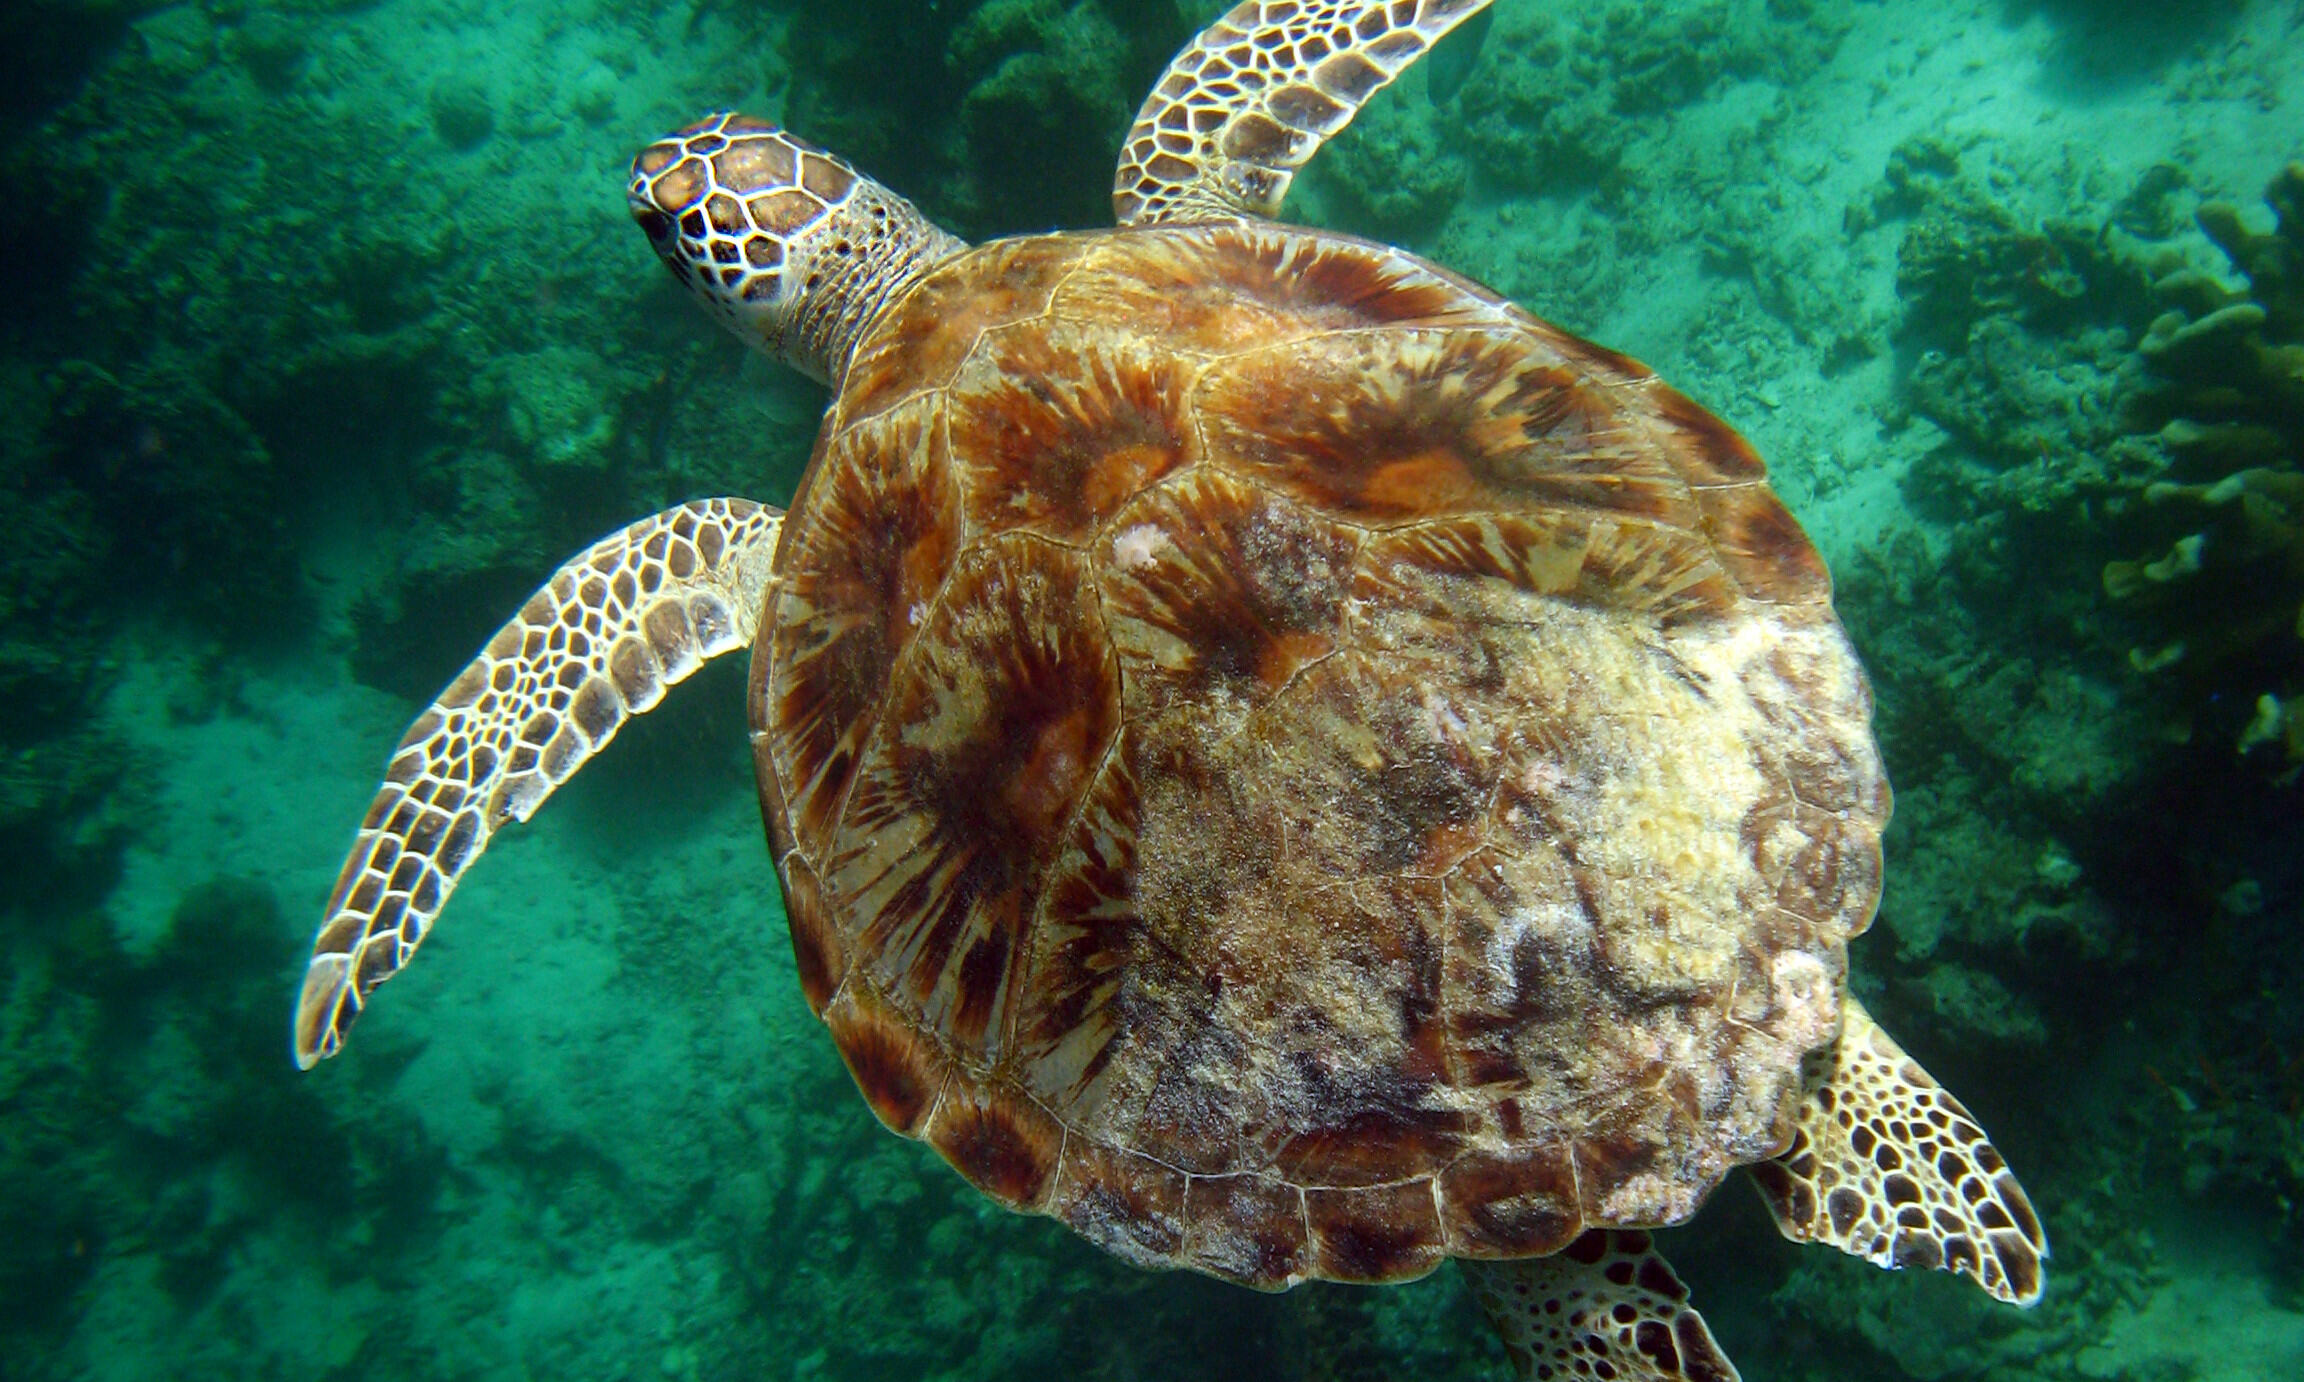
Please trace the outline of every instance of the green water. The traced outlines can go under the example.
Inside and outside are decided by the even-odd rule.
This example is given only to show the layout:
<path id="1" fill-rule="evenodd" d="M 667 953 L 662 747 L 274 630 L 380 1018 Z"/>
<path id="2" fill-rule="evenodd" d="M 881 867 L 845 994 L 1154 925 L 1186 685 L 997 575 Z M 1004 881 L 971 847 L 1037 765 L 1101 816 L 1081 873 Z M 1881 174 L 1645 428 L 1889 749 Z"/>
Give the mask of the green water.
<path id="1" fill-rule="evenodd" d="M 0 1378 L 1505 1378 L 1505 1359 L 1452 1271 L 1383 1290 L 1311 1285 L 1275 1297 L 1115 1262 L 1047 1219 L 1010 1216 L 873 1120 L 799 992 L 754 800 L 738 666 L 709 668 L 486 854 L 415 966 L 382 993 L 345 1056 L 300 1076 L 286 1052 L 287 1011 L 312 930 L 385 756 L 412 716 L 561 559 L 626 521 L 702 494 L 786 502 L 808 456 L 822 393 L 712 329 L 657 266 L 622 205 L 624 164 L 645 140 L 719 105 L 760 111 L 845 154 L 967 238 L 1108 222 L 1112 155 L 1144 89 L 1216 5 L 1082 0 L 641 3 L 448 0 L 16 0 L 0 24 L 0 689 Z M 1484 40 L 1385 91 L 1296 184 L 1288 216 L 1406 245 L 1652 367 L 1751 437 L 1836 576 L 1838 608 L 1871 672 L 1897 805 L 1878 924 L 1852 948 L 1856 990 L 1988 1128 L 2023 1178 L 2055 1244 L 2045 1300 L 2019 1313 L 1954 1282 L 1787 1244 L 1740 1183 L 1662 1241 L 1747 1379 L 2260 1379 L 2304 1376 L 2304 625 L 2304 173 L 2304 6 L 2289 0 L 1502 1 Z"/>

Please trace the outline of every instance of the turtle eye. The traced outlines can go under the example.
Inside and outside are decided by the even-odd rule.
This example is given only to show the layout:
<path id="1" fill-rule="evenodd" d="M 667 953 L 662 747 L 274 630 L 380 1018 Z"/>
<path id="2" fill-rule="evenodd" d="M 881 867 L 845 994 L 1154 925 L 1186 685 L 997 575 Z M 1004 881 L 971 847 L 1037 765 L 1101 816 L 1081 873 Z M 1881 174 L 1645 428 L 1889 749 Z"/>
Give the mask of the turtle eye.
<path id="1" fill-rule="evenodd" d="M 633 208 L 634 219 L 652 244 L 661 249 L 667 244 L 673 235 L 674 228 L 672 218 L 653 206 L 637 206 Z"/>

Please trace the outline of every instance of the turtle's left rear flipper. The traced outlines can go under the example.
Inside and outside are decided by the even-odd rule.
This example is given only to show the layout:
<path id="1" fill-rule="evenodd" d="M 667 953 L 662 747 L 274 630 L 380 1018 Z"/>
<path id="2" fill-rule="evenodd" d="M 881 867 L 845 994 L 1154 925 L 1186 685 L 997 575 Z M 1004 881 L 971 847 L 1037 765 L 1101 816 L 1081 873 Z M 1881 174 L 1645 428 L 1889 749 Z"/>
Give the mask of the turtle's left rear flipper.
<path id="1" fill-rule="evenodd" d="M 1852 997 L 1845 1000 L 1842 1036 L 1834 1048 L 1811 1058 L 1810 1088 L 1797 1113 L 1796 1135 L 1784 1154 L 1749 1168 L 1783 1234 L 1794 1241 L 1826 1243 L 1887 1268 L 1913 1266 L 1953 1271 L 1969 1277 L 1998 1300 L 2029 1306 L 2039 1298 L 2048 1248 L 2039 1220 L 2013 1173 L 1968 1111 L 1900 1048 Z"/>
<path id="2" fill-rule="evenodd" d="M 371 991 L 407 963 L 457 882 L 502 824 L 528 818 L 547 796 L 611 738 L 626 719 L 654 707 L 665 691 L 715 655 L 751 646 L 783 513 L 744 499 L 698 500 L 651 517 L 601 541 L 563 566 L 411 726 L 392 758 L 333 891 L 301 988 L 293 1028 L 293 1055 L 304 1069 L 336 1053 Z"/>
<path id="3" fill-rule="evenodd" d="M 1613 1377 L 1628 1382 L 1739 1382 L 1739 1374 L 1718 1347 L 1701 1317 L 1687 1303 L 1688 1291 L 1642 1231 L 1594 1229 L 1553 1256 L 1496 1262 L 1464 1260 L 1467 1278 L 1502 1339 L 1521 1379 Z"/>

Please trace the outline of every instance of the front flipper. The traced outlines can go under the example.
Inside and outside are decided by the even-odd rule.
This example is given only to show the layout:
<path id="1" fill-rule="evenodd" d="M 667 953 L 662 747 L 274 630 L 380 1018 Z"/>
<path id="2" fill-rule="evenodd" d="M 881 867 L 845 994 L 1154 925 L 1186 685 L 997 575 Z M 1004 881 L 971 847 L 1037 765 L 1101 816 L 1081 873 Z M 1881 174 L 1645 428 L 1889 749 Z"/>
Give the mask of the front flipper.
<path id="1" fill-rule="evenodd" d="M 1462 21 L 1484 8 L 1491 0 L 1245 0 L 1202 32 L 1174 59 L 1143 105 L 1122 147 L 1113 193 L 1117 220 L 1122 227 L 1215 218 L 1275 216 L 1293 177 L 1326 140 L 1341 132 L 1365 102 Z"/>
<path id="2" fill-rule="evenodd" d="M 1462 1260 L 1469 1282 L 1503 1341 L 1521 1379 L 1615 1378 L 1627 1382 L 1739 1382 L 1739 1374 L 1721 1351 L 1698 1313 L 1686 1303 L 1689 1291 L 1654 1248 L 1650 1234 L 1642 1231 L 1593 1229 L 1553 1256 L 1505 1261 Z"/>
<path id="3" fill-rule="evenodd" d="M 1998 1300 L 2030 1306 L 2040 1294 L 2048 1248 L 2038 1219 L 2018 1182 L 1968 1111 L 1917 1064 L 1849 997 L 1837 1047 L 1815 1058 L 1810 1092 L 1799 1108 L 1793 1143 L 1777 1158 L 1749 1168 L 1784 1236 L 1797 1242 L 1824 1242 L 1882 1266 L 1938 1268 L 1968 1276 Z"/>
<path id="4" fill-rule="evenodd" d="M 503 823 L 526 819 L 552 791 L 612 738 L 625 719 L 654 707 L 664 692 L 714 656 L 752 644 L 782 512 L 739 498 L 694 501 L 642 521 L 595 545 L 563 566 L 412 725 L 392 758 L 339 877 L 302 984 L 293 1029 L 294 1058 L 305 1069 L 336 1053 L 371 991 L 407 963 L 459 879 Z"/>

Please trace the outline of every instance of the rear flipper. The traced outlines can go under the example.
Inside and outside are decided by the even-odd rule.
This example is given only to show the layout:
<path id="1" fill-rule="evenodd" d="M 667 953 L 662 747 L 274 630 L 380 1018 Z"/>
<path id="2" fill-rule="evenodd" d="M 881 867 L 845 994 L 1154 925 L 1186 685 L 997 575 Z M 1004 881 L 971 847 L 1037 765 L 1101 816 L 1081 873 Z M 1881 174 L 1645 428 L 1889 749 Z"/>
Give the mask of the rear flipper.
<path id="1" fill-rule="evenodd" d="M 1462 1260 L 1467 1279 L 1501 1337 L 1522 1380 L 1612 1378 L 1627 1382 L 1739 1382 L 1738 1372 L 1719 1349 L 1699 1314 L 1687 1305 L 1688 1290 L 1652 1246 L 1651 1236 L 1643 1231 L 1593 1229 L 1553 1256 L 1505 1261 Z"/>
<path id="2" fill-rule="evenodd" d="M 1966 1109 L 1896 1045 L 1852 997 L 1846 1001 L 1843 1030 L 1836 1047 L 1812 1059 L 1810 1093 L 1798 1109 L 1796 1135 L 1784 1154 L 1749 1168 L 1784 1236 L 1797 1242 L 1824 1242 L 1887 1268 L 1915 1266 L 1956 1272 L 1972 1279 L 1998 1300 L 2028 1306 L 2039 1298 L 2048 1248 L 2038 1219 L 2016 1178 Z"/>

